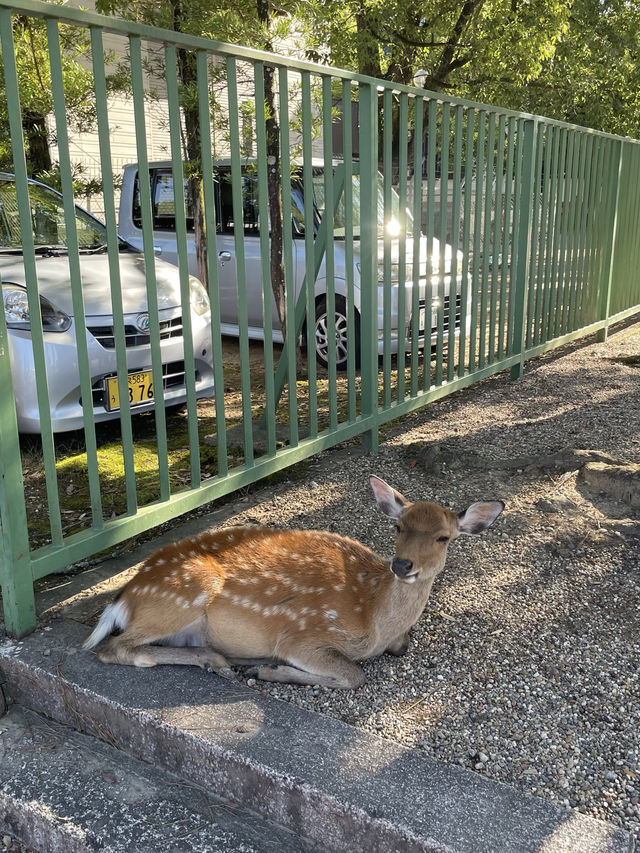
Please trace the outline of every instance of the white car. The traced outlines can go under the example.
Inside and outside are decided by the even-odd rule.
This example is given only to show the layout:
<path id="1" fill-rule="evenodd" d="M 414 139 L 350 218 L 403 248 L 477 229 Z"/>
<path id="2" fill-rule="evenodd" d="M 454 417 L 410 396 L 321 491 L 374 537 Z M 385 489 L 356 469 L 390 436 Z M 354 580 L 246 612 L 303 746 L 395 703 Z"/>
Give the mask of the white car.
<path id="1" fill-rule="evenodd" d="M 83 428 L 83 416 L 62 195 L 40 182 L 29 181 L 29 194 L 36 258 L 35 263 L 43 326 L 46 370 L 53 432 L 61 432 Z M 0 172 L 0 276 L 19 431 L 26 433 L 40 433 L 31 327 L 14 176 Z M 118 419 L 120 411 L 116 372 L 116 352 L 105 225 L 81 208 L 76 207 L 76 224 L 93 400 L 93 414 L 96 422 Z M 145 266 L 144 257 L 123 241 L 118 255 L 124 315 L 129 396 L 133 413 L 154 408 Z M 183 330 L 179 278 L 176 267 L 158 260 L 155 264 L 160 327 L 162 367 L 165 405 L 174 405 L 186 401 Z M 197 397 L 214 395 L 209 299 L 199 279 L 190 276 L 191 314 L 195 367 L 195 388 Z"/>
<path id="2" fill-rule="evenodd" d="M 419 241 L 418 310 L 418 339 L 420 347 L 436 343 L 439 311 L 444 329 L 444 341 L 448 339 L 450 312 L 450 291 L 455 291 L 455 310 L 453 317 L 457 336 L 460 327 L 463 261 L 463 252 L 456 252 L 454 265 L 452 245 L 446 244 L 443 251 L 444 269 L 440 275 L 440 244 L 434 237 L 429 257 L 429 242 L 423 234 L 416 235 L 412 216 L 408 210 L 401 218 L 399 196 L 392 190 L 390 208 L 385 209 L 385 191 L 383 177 L 379 174 L 377 207 L 378 229 L 378 350 L 381 355 L 384 347 L 384 261 L 385 241 L 389 245 L 391 270 L 390 288 L 392 352 L 411 349 L 414 239 Z M 324 366 L 328 364 L 328 347 L 335 342 L 337 369 L 345 369 L 347 365 L 347 332 L 346 301 L 347 287 L 346 216 L 343 196 L 334 217 L 333 240 L 335 299 L 336 312 L 334 330 L 327 315 L 326 265 L 324 258 L 315 283 L 315 348 L 318 362 Z M 231 169 L 229 161 L 218 161 L 214 167 L 214 177 L 217 259 L 220 296 L 221 327 L 223 334 L 238 336 L 238 292 L 234 219 L 231 194 Z M 250 339 L 263 340 L 262 277 L 257 169 L 255 163 L 249 161 L 242 169 L 243 240 Z M 153 162 L 149 167 L 152 202 L 154 248 L 159 258 L 178 264 L 173 177 L 170 162 Z M 137 163 L 124 166 L 118 228 L 121 236 L 139 249 L 143 246 Z M 296 298 L 300 292 L 306 271 L 304 221 L 304 193 L 301 175 L 294 173 L 291 186 L 293 250 L 293 271 Z M 354 174 L 350 212 L 353 233 L 352 274 L 354 285 L 356 363 L 359 357 L 360 265 L 360 178 Z M 319 163 L 313 163 L 314 212 L 312 218 L 316 229 L 324 212 L 324 167 Z M 185 185 L 188 236 L 187 244 L 190 273 L 197 274 L 197 265 L 189 196 Z M 405 245 L 405 317 L 398 323 L 399 263 L 401 242 Z M 282 340 L 277 310 L 272 299 L 272 327 L 274 341 Z M 457 282 L 452 287 L 453 266 Z M 403 218 L 405 234 L 400 233 Z"/>

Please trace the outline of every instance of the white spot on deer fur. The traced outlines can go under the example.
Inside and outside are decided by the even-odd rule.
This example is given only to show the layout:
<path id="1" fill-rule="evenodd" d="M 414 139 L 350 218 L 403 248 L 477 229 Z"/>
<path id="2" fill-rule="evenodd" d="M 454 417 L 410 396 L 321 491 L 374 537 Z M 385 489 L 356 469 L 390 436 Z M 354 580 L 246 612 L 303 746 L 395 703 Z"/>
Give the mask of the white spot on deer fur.
<path id="1" fill-rule="evenodd" d="M 364 572 L 359 572 L 357 576 L 357 578 L 359 582 L 363 582 L 364 581 L 366 577 L 366 573 Z"/>
<path id="2" fill-rule="evenodd" d="M 160 595 L 164 598 L 165 597 L 166 597 L 168 593 L 166 589 L 162 591 Z"/>
<path id="3" fill-rule="evenodd" d="M 359 606 L 355 606 L 354 609 L 355 612 L 361 612 L 363 608 L 362 607 L 361 605 L 357 605 Z"/>
<path id="4" fill-rule="evenodd" d="M 189 581 L 191 577 L 191 576 L 188 572 L 184 572 L 183 577 L 184 580 Z"/>
<path id="5" fill-rule="evenodd" d="M 351 589 L 352 589 L 353 592 L 357 592 L 358 591 L 358 587 L 356 585 L 352 585 Z"/>
<path id="6" fill-rule="evenodd" d="M 175 599 L 175 600 L 178 605 L 182 604 L 183 600 L 184 599 L 180 596 L 176 596 Z"/>
<path id="7" fill-rule="evenodd" d="M 255 612 L 260 612 L 261 608 L 259 604 L 255 603 L 251 606 L 251 610 Z"/>
<path id="8" fill-rule="evenodd" d="M 190 603 L 187 601 L 186 600 L 182 606 L 184 610 L 190 607 Z"/>
<path id="9" fill-rule="evenodd" d="M 156 566 L 160 566 L 165 565 L 166 561 L 164 558 L 160 558 L 156 560 Z"/>
<path id="10" fill-rule="evenodd" d="M 305 619 L 301 619 L 298 624 L 298 626 L 300 630 L 304 630 L 306 627 L 306 621 Z"/>
<path id="11" fill-rule="evenodd" d="M 173 570 L 170 572 L 170 576 L 175 577 L 178 575 L 178 570 Z"/>
<path id="12" fill-rule="evenodd" d="M 206 592 L 202 592 L 195 598 L 193 602 L 194 606 L 200 606 L 206 603 L 208 599 L 208 595 Z"/>
<path id="13" fill-rule="evenodd" d="M 333 587 L 334 591 L 339 592 L 343 591 L 344 589 L 344 584 L 338 584 L 340 585 L 336 585 Z"/>
<path id="14" fill-rule="evenodd" d="M 357 562 L 357 558 L 355 555 L 351 554 L 349 558 L 351 562 Z"/>
<path id="15" fill-rule="evenodd" d="M 332 609 L 330 609 L 325 611 L 326 618 L 330 620 L 334 620 L 337 619 L 337 615 L 338 615 L 336 611 Z"/>

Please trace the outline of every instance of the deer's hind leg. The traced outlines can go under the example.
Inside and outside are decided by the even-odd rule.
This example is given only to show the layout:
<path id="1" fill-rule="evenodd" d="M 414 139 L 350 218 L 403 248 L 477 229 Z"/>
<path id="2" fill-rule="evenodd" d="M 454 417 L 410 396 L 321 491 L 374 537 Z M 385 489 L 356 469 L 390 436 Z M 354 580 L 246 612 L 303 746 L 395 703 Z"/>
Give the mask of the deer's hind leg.
<path id="1" fill-rule="evenodd" d="M 283 649 L 278 652 L 288 663 L 265 665 L 253 668 L 248 674 L 265 681 L 315 685 L 346 689 L 359 687 L 364 683 L 365 677 L 361 667 L 336 649 L 320 648 L 305 654 L 298 649 L 295 654 L 285 654 Z"/>
<path id="2" fill-rule="evenodd" d="M 220 675 L 230 678 L 236 677 L 225 657 L 207 646 L 193 646 L 175 647 L 167 645 L 159 646 L 151 645 L 133 637 L 128 637 L 126 632 L 109 640 L 97 653 L 98 659 L 104 663 L 114 663 L 139 667 L 151 667 L 161 664 L 198 666 L 205 669 L 210 669 Z"/>

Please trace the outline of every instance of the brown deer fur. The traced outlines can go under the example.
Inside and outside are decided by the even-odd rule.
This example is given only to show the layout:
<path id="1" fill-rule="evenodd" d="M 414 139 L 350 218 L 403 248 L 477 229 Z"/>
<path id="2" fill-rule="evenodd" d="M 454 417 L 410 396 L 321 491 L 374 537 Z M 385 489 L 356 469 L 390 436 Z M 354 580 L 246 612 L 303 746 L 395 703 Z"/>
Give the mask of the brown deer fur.
<path id="1" fill-rule="evenodd" d="M 260 679 L 340 687 L 358 687 L 365 678 L 357 662 L 386 652 L 403 655 L 408 646 L 408 631 L 424 610 L 434 579 L 443 568 L 449 542 L 462 533 L 477 533 L 489 526 L 504 508 L 500 501 L 476 503 L 459 515 L 430 502 L 411 503 L 377 477 L 370 479 L 379 508 L 397 521 L 396 555 L 391 562 L 352 539 L 325 532 L 242 527 L 211 531 L 164 547 L 151 556 L 105 611 L 84 648 L 92 648 L 116 628 L 123 629 L 97 653 L 102 662 L 150 666 L 163 663 L 198 665 L 232 677 L 231 665 L 254 665 L 253 674 Z"/>

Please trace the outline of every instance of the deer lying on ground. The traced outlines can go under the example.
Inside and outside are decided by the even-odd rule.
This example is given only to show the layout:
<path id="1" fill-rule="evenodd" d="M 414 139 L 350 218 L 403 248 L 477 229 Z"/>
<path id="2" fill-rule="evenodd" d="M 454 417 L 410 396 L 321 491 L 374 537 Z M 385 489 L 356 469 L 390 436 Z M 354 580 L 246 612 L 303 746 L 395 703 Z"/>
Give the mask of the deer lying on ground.
<path id="1" fill-rule="evenodd" d="M 197 665 L 234 678 L 231 665 L 251 665 L 250 674 L 262 680 L 354 689 L 364 682 L 364 672 L 356 662 L 387 652 L 399 656 L 408 650 L 409 632 L 426 605 L 435 578 L 444 566 L 449 542 L 463 534 L 477 534 L 489 527 L 505 507 L 501 501 L 475 502 L 459 515 L 431 502 L 411 502 L 374 475 L 369 479 L 379 508 L 397 523 L 396 555 L 389 561 L 352 539 L 325 532 L 239 527 L 207 532 L 164 547 L 147 559 L 137 574 L 124 586 L 114 602 L 108 605 L 83 648 L 93 648 L 116 629 L 122 630 L 97 653 L 100 661 L 146 667 L 162 664 Z"/>

